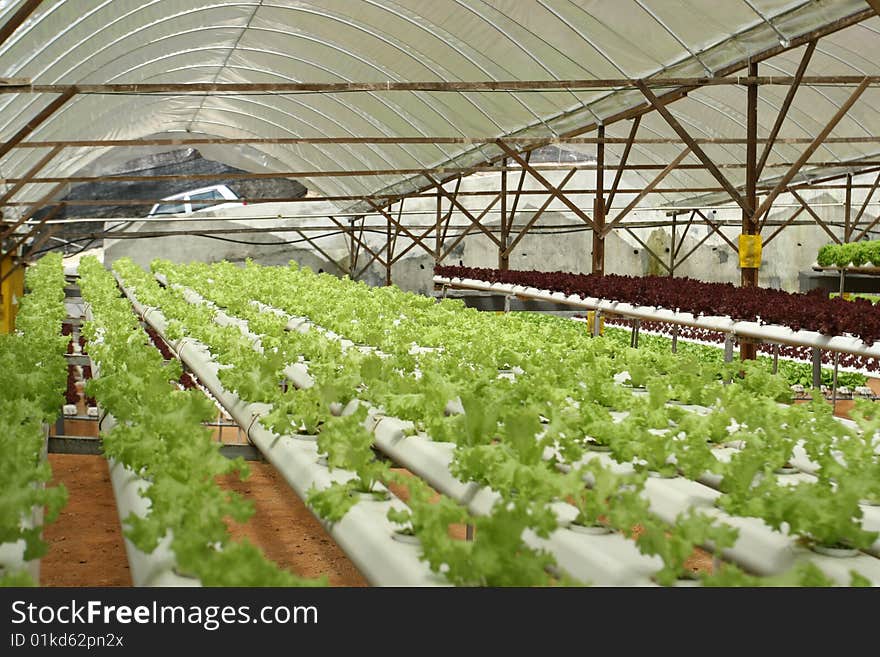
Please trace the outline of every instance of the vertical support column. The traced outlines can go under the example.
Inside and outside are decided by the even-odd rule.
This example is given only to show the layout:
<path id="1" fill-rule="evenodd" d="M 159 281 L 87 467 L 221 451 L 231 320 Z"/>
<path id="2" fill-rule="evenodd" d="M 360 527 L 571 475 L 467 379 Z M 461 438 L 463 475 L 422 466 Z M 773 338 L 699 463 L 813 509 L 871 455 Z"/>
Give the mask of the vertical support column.
<path id="1" fill-rule="evenodd" d="M 812 347 L 812 374 L 813 382 L 812 387 L 817 389 L 821 387 L 821 376 L 822 354 L 821 350 L 817 347 Z"/>
<path id="2" fill-rule="evenodd" d="M 434 256 L 435 266 L 441 264 L 441 258 L 443 242 L 441 229 L 442 219 L 442 197 L 438 188 L 436 195 L 436 199 L 435 244 L 435 252 Z"/>
<path id="3" fill-rule="evenodd" d="M 852 174 L 847 174 L 846 178 L 845 213 L 844 243 L 848 243 L 850 240 L 852 232 L 851 218 L 852 204 Z"/>
<path id="4" fill-rule="evenodd" d="M 724 343 L 724 362 L 731 362 L 733 359 L 734 337 L 732 333 L 726 333 Z M 742 350 L 742 342 L 740 342 L 740 350 Z"/>
<path id="5" fill-rule="evenodd" d="M 758 87 L 754 84 L 747 86 L 747 135 L 745 208 L 742 213 L 742 233 L 748 235 L 757 235 L 759 231 L 755 213 L 757 206 L 756 184 L 757 180 L 757 117 Z M 742 267 L 741 272 L 741 287 L 758 287 L 758 267 Z M 757 345 L 749 341 L 740 340 L 740 354 L 741 360 L 753 359 L 757 357 Z M 749 65 L 749 76 L 758 76 L 758 64 L 752 61 Z"/>
<path id="6" fill-rule="evenodd" d="M 670 277 L 674 277 L 675 273 L 675 258 L 677 235 L 677 211 L 672 213 L 670 249 L 669 272 Z"/>
<path id="7" fill-rule="evenodd" d="M 604 186 L 604 173 L 605 145 L 604 141 L 605 133 L 605 125 L 599 125 L 598 130 L 596 181 L 596 194 L 594 202 L 592 243 L 592 265 L 591 270 L 593 274 L 605 275 L 605 219 Z"/>
<path id="8" fill-rule="evenodd" d="M 509 254 L 507 251 L 509 239 L 509 227 L 507 219 L 507 168 L 508 162 L 507 158 L 503 158 L 501 162 L 503 170 L 501 176 L 500 219 L 500 244 L 498 247 L 498 269 L 504 271 L 509 270 Z"/>
<path id="9" fill-rule="evenodd" d="M 354 221 L 350 219 L 348 228 L 347 230 L 350 241 L 349 242 L 349 274 L 353 281 L 356 277 L 356 261 L 357 259 L 356 254 L 354 228 Z"/>
<path id="10" fill-rule="evenodd" d="M 392 240 L 391 221 L 390 217 L 386 216 L 386 247 L 385 251 L 386 259 L 385 268 L 386 272 L 385 281 L 386 286 L 392 286 Z M 401 199 L 401 210 L 402 212 L 403 201 Z"/>

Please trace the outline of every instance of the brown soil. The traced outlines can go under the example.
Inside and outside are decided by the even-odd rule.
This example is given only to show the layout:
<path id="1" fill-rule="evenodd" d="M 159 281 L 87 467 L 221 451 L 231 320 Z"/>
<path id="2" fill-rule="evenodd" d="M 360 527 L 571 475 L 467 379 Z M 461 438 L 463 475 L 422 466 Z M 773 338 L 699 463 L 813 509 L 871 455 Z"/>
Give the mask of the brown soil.
<path id="1" fill-rule="evenodd" d="M 235 539 L 246 538 L 262 549 L 265 555 L 280 566 L 302 577 L 316 577 L 327 575 L 330 586 L 368 586 L 367 582 L 308 509 L 269 463 L 249 462 L 251 474 L 247 481 L 241 482 L 232 474 L 219 479 L 224 488 L 236 491 L 254 503 L 255 513 L 247 523 L 231 525 L 231 534 Z"/>
<path id="2" fill-rule="evenodd" d="M 106 459 L 97 456 L 60 454 L 50 454 L 48 458 L 53 471 L 53 483 L 61 482 L 67 487 L 69 495 L 68 503 L 57 520 L 44 528 L 44 539 L 49 545 L 49 551 L 41 562 L 41 586 L 132 586 Z"/>
<path id="3" fill-rule="evenodd" d="M 60 482 L 68 488 L 69 501 L 55 522 L 45 526 L 44 537 L 50 548 L 41 561 L 41 586 L 132 586 L 124 543 L 106 460 L 102 456 L 86 455 L 50 454 L 48 458 L 53 471 L 53 484 Z M 246 525 L 236 524 L 230 528 L 233 539 L 247 538 L 280 566 L 304 577 L 327 576 L 331 586 L 367 586 L 365 580 L 299 498 L 268 463 L 250 462 L 251 477 L 244 483 L 233 476 L 223 477 L 220 483 L 224 487 L 238 492 L 254 503 L 255 513 Z M 97 421 L 67 419 L 64 423 L 64 435 L 97 436 Z M 223 443 L 240 443 L 244 434 L 235 427 L 224 427 L 221 434 Z M 80 400 L 79 412 L 85 416 L 85 408 Z M 220 437 L 215 427 L 215 439 Z M 55 433 L 53 424 L 49 434 Z"/>

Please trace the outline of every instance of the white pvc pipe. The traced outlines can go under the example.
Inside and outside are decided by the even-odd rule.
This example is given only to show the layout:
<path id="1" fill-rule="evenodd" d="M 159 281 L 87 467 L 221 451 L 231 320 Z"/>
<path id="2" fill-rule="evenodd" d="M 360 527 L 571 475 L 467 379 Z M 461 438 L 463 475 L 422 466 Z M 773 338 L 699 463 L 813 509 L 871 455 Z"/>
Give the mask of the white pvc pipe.
<path id="1" fill-rule="evenodd" d="M 434 283 L 450 287 L 485 291 L 563 304 L 583 309 L 594 310 L 645 320 L 663 322 L 710 330 L 762 341 L 796 346 L 813 347 L 834 352 L 846 353 L 871 358 L 880 358 L 880 342 L 868 346 L 860 339 L 849 336 L 830 336 L 811 331 L 796 331 L 783 326 L 746 321 L 735 321 L 728 317 L 695 316 L 691 313 L 673 311 L 667 309 L 641 306 L 589 297 L 585 298 L 518 285 L 485 282 L 473 279 L 451 278 L 434 276 Z"/>
<path id="2" fill-rule="evenodd" d="M 337 469 L 331 471 L 318 463 L 317 448 L 313 441 L 302 440 L 289 435 L 279 436 L 271 433 L 257 421 L 268 409 L 266 404 L 249 404 L 223 387 L 217 375 L 219 368 L 204 345 L 190 338 L 173 341 L 165 339 L 166 321 L 160 310 L 143 307 L 117 276 L 120 287 L 135 309 L 145 320 L 176 352 L 179 357 L 222 404 L 233 418 L 246 432 L 250 440 L 279 472 L 301 499 L 305 500 L 311 488 L 323 489 L 336 482 L 349 480 L 355 476 L 353 472 Z M 428 586 L 449 585 L 443 577 L 432 572 L 428 564 L 420 560 L 418 546 L 393 539 L 397 526 L 386 518 L 389 508 L 404 510 L 408 507 L 391 495 L 388 501 L 365 499 L 355 504 L 340 522 L 328 523 L 316 515 L 331 535 L 371 584 L 379 586 Z"/>
<path id="3" fill-rule="evenodd" d="M 29 573 L 34 583 L 39 585 L 40 577 L 41 559 L 25 560 L 24 555 L 26 548 L 26 543 L 24 539 L 19 540 L 0 544 L 0 566 L 8 573 L 14 573 L 24 570 Z M 41 526 L 43 522 L 43 506 L 32 508 L 31 514 L 22 520 L 25 529 Z M 43 442 L 39 457 L 42 462 L 47 459 L 49 425 L 43 423 Z M 33 485 L 43 488 L 45 484 L 41 482 Z"/>
<path id="4" fill-rule="evenodd" d="M 599 585 L 622 586 L 652 585 L 651 576 L 663 566 L 658 557 L 642 555 L 633 542 L 618 534 L 591 535 L 574 532 L 566 526 L 578 515 L 574 506 L 562 502 L 552 505 L 562 524 L 547 540 L 527 531 L 522 539 L 531 547 L 545 549 L 554 554 L 559 565 L 571 576 L 581 581 Z M 476 515 L 490 515 L 494 504 L 502 498 L 497 492 L 472 482 L 464 483 L 450 473 L 449 466 L 453 458 L 454 444 L 435 442 L 426 437 L 405 436 L 404 430 L 410 428 L 412 423 L 377 413 L 377 409 L 370 407 L 365 426 L 374 436 L 375 445 L 390 458 L 423 479 L 434 488 L 467 508 Z M 287 318 L 294 331 L 305 322 L 332 339 L 353 343 L 305 318 L 295 318 L 276 308 L 255 301 L 262 312 L 269 312 Z M 304 371 L 297 377 L 288 376 L 297 388 L 310 388 L 314 383 L 303 364 L 295 364 Z M 179 287 L 188 294 L 187 299 L 206 301 L 189 288 Z"/>
<path id="5" fill-rule="evenodd" d="M 153 552 L 145 553 L 138 548 L 126 537 L 123 537 L 133 585 L 137 587 L 155 586 L 194 587 L 200 586 L 201 582 L 196 578 L 178 575 L 175 571 L 177 565 L 175 556 L 170 546 L 171 538 L 170 533 L 162 538 Z M 150 501 L 140 494 L 149 487 L 150 483 L 139 476 L 128 467 L 112 458 L 107 458 L 108 466 L 121 527 L 131 513 L 143 518 L 149 513 Z M 100 422 L 101 432 L 109 432 L 116 425 L 116 419 L 108 413 Z M 92 360 L 92 370 L 93 378 L 100 377 L 100 365 Z M 91 306 L 86 302 L 84 316 L 89 321 L 93 320 Z"/>
<path id="6" fill-rule="evenodd" d="M 719 493 L 699 483 L 679 477 L 669 479 L 651 478 L 646 482 L 645 492 L 652 514 L 673 525 L 679 513 L 693 507 L 739 530 L 740 535 L 735 545 L 723 551 L 723 555 L 752 571 L 764 575 L 780 574 L 801 561 L 812 561 L 840 584 L 849 584 L 849 572 L 841 560 L 817 554 L 798 545 L 795 539 L 772 529 L 759 519 L 728 515 L 713 505 Z M 529 531 L 524 537 L 528 544 L 552 551 L 562 569 L 582 581 L 613 585 L 648 585 L 652 574 L 662 566 L 658 558 L 640 555 L 633 542 L 617 534 L 598 536 L 582 535 L 562 526 L 547 539 L 541 539 Z M 394 461 L 406 467 L 439 491 L 467 507 L 475 514 L 486 515 L 501 496 L 496 492 L 473 483 L 465 484 L 449 473 L 454 445 L 434 442 L 425 436 L 404 436 L 411 423 L 395 418 L 380 415 L 372 408 L 366 425 L 374 434 L 376 445 Z M 844 561 L 876 583 L 880 584 L 880 561 L 865 554 Z M 631 465 L 618 463 L 605 454 L 589 453 L 584 461 L 599 457 L 605 466 L 621 472 L 631 471 Z M 561 502 L 553 507 L 562 521 L 573 519 L 574 508 Z M 282 315 L 283 311 L 260 304 L 262 310 Z"/>

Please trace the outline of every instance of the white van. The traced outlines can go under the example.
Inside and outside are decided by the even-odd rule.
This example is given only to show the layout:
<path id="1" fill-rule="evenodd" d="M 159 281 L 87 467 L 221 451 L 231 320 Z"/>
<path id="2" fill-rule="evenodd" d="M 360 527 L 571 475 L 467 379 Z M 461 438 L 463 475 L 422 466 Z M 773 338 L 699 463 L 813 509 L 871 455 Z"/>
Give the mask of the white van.
<path id="1" fill-rule="evenodd" d="M 206 209 L 224 208 L 244 205 L 236 194 L 226 185 L 216 185 L 192 190 L 164 198 L 162 202 L 153 206 L 148 216 L 151 217 L 160 215 L 187 214 Z M 228 203 L 206 203 L 203 201 L 217 201 L 226 199 Z"/>

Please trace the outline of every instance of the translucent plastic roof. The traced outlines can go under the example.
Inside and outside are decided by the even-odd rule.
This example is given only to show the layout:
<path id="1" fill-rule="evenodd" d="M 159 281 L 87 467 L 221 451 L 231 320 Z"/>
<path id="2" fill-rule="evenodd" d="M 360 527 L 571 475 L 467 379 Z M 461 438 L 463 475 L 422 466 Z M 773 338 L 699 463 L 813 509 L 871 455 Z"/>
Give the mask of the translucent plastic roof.
<path id="1" fill-rule="evenodd" d="M 709 75 L 818 28 L 868 9 L 862 0 L 281 0 L 46 0 L 0 49 L 0 77 L 27 77 L 35 84 L 170 82 L 335 82 L 533 80 Z M 488 137 L 518 136 L 551 137 L 593 124 L 644 101 L 638 90 L 522 92 L 371 92 L 240 95 L 78 95 L 29 136 L 31 140 L 126 139 L 158 135 L 244 137 L 413 136 Z M 471 165 L 499 155 L 497 147 L 465 145 L 330 145 L 270 145 L 200 149 L 207 155 L 253 171 L 389 169 Z M 694 136 L 745 136 L 745 89 L 716 85 L 694 92 L 669 107 Z M 807 74 L 878 74 L 880 19 L 874 17 L 821 39 Z M 813 137 L 853 89 L 806 86 L 799 91 L 780 136 Z M 427 184 L 425 178 L 406 176 L 313 178 L 305 182 L 320 194 L 339 195 L 413 191 Z M 0 94 L 0 142 L 9 138 L 54 98 L 47 94 Z M 880 90 L 871 87 L 831 135 L 880 135 Z M 72 175 L 107 149 L 67 149 L 39 175 Z M 876 155 L 878 144 L 845 144 L 820 147 L 812 160 L 843 163 Z M 759 134 L 768 134 L 788 87 L 766 86 L 760 91 Z M 14 149 L 0 161 L 0 177 L 15 177 L 24 173 L 46 153 L 38 149 Z M 668 163 L 683 147 L 659 144 L 635 146 L 630 162 Z M 803 48 L 795 48 L 761 63 L 760 74 L 791 74 L 797 69 Z M 671 174 L 664 186 L 701 187 L 717 185 L 706 171 L 685 170 Z M 795 159 L 806 145 L 778 145 L 763 175 L 769 179 L 785 170 L 771 164 Z M 720 162 L 744 162 L 745 146 L 707 146 L 705 150 Z M 639 136 L 675 136 L 660 116 L 644 117 Z M 0 0 L 0 24 L 19 8 L 24 0 Z M 16 199 L 39 198 L 50 186 L 30 184 Z M 629 120 L 608 125 L 608 136 L 627 136 Z M 744 182 L 743 169 L 724 170 L 735 185 Z M 668 203 L 692 197 L 693 193 L 667 194 Z M 623 149 L 609 146 L 609 162 Z"/>

